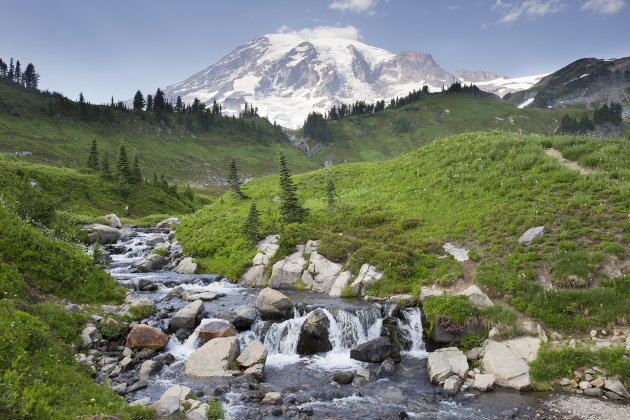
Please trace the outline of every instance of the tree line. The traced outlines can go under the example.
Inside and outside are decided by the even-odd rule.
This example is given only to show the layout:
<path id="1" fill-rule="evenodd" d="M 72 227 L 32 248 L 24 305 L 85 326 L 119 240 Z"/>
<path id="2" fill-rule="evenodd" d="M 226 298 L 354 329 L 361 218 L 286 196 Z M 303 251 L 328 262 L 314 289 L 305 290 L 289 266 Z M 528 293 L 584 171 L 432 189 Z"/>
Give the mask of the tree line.
<path id="1" fill-rule="evenodd" d="M 12 56 L 8 65 L 0 57 L 0 79 L 11 82 L 26 88 L 37 89 L 38 87 L 40 76 L 35 70 L 35 66 L 30 62 L 23 71 L 19 60 L 14 61 Z"/>
<path id="2" fill-rule="evenodd" d="M 607 123 L 619 126 L 622 124 L 622 114 L 623 108 L 621 104 L 613 101 L 609 106 L 607 103 L 595 108 L 592 121 L 586 113 L 578 120 L 574 117 L 568 114 L 564 115 L 561 120 L 559 130 L 560 134 L 586 134 L 594 130 L 598 126 Z"/>

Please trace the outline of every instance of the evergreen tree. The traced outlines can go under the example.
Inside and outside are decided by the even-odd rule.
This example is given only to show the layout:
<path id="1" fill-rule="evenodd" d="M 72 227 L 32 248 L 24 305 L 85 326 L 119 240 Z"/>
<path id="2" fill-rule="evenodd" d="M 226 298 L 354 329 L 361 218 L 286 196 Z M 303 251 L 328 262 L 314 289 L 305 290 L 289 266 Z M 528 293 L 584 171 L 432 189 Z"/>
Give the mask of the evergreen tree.
<path id="1" fill-rule="evenodd" d="M 260 212 L 257 210 L 255 202 L 252 201 L 247 218 L 241 228 L 242 232 L 250 243 L 255 244 L 259 240 L 260 236 L 260 224 L 259 220 Z"/>
<path id="2" fill-rule="evenodd" d="M 124 183 L 132 183 L 132 174 L 126 150 L 124 143 L 120 145 L 118 159 L 116 167 L 116 174 L 119 182 Z"/>
<path id="3" fill-rule="evenodd" d="M 153 99 L 153 110 L 159 113 L 165 111 L 165 106 L 166 106 L 164 93 L 158 88 L 155 95 Z"/>
<path id="4" fill-rule="evenodd" d="M 14 62 L 13 57 L 11 57 L 10 62 L 9 68 L 8 72 L 7 77 L 10 81 L 13 81 L 15 72 Z"/>
<path id="5" fill-rule="evenodd" d="M 327 201 L 333 217 L 334 217 L 336 204 L 336 196 L 335 186 L 333 181 L 330 177 L 327 182 L 326 190 L 327 194 Z"/>
<path id="6" fill-rule="evenodd" d="M 296 192 L 297 188 L 293 182 L 289 171 L 286 165 L 286 160 L 281 150 L 278 155 L 279 169 L 279 180 L 281 191 L 281 199 L 280 212 L 285 222 L 288 223 L 300 222 L 308 215 L 308 210 L 302 207 L 299 203 Z"/>
<path id="7" fill-rule="evenodd" d="M 153 111 L 154 109 L 153 100 L 153 96 L 150 94 L 148 94 L 146 100 L 146 111 Z"/>
<path id="8" fill-rule="evenodd" d="M 108 152 L 106 151 L 103 158 L 101 162 L 101 175 L 104 179 L 109 180 L 113 179 L 112 178 L 111 170 L 109 160 Z"/>
<path id="9" fill-rule="evenodd" d="M 183 110 L 183 104 L 181 98 L 181 96 L 177 96 L 175 108 L 176 113 L 177 112 L 182 112 Z"/>
<path id="10" fill-rule="evenodd" d="M 141 91 L 139 89 L 134 96 L 133 105 L 133 109 L 136 110 L 141 110 L 144 108 L 145 104 L 145 100 L 143 95 Z"/>
<path id="11" fill-rule="evenodd" d="M 589 120 L 588 115 L 584 114 L 578 123 L 578 132 L 582 134 L 585 134 L 593 130 L 594 130 L 594 126 L 590 119 Z"/>
<path id="12" fill-rule="evenodd" d="M 134 158 L 133 165 L 131 171 L 131 183 L 137 185 L 141 183 L 142 181 L 142 176 L 139 164 L 139 158 L 137 153 L 134 154 Z"/>
<path id="13" fill-rule="evenodd" d="M 240 184 L 241 184 L 239 179 L 238 172 L 234 158 L 232 158 L 229 167 L 227 179 L 229 187 L 232 191 L 235 198 L 239 198 L 243 199 L 247 196 L 242 192 L 240 188 Z"/>
<path id="14" fill-rule="evenodd" d="M 31 63 L 29 63 L 26 68 L 25 72 L 23 74 L 23 83 L 25 87 L 37 89 L 39 80 L 39 75 L 36 73 L 34 65 Z"/>
<path id="15" fill-rule="evenodd" d="M 560 132 L 564 134 L 573 134 L 577 133 L 578 129 L 578 125 L 576 119 L 567 114 L 565 114 L 562 119 L 561 121 L 560 128 Z"/>
<path id="16" fill-rule="evenodd" d="M 87 106 L 85 102 L 84 96 L 83 96 L 82 92 L 80 92 L 79 101 L 80 107 L 80 111 L 81 117 L 85 117 L 87 113 Z"/>
<path id="17" fill-rule="evenodd" d="M 20 83 L 22 82 L 22 78 L 21 65 L 19 60 L 17 60 L 16 63 L 15 67 L 14 80 L 16 83 Z"/>
<path id="18" fill-rule="evenodd" d="M 7 74 L 8 68 L 7 64 L 0 58 L 0 78 L 5 78 Z"/>
<path id="19" fill-rule="evenodd" d="M 96 139 L 93 139 L 89 155 L 87 162 L 87 166 L 95 171 L 98 171 L 99 169 L 98 155 Z"/>
<path id="20" fill-rule="evenodd" d="M 187 200 L 193 202 L 194 200 L 194 193 L 191 187 L 190 188 L 190 184 L 187 183 L 182 193 L 182 196 Z"/>
<path id="21" fill-rule="evenodd" d="M 612 102 L 610 105 L 609 109 L 610 115 L 609 121 L 614 124 L 617 125 L 621 125 L 622 123 L 622 114 L 623 108 L 621 104 L 616 102 Z"/>

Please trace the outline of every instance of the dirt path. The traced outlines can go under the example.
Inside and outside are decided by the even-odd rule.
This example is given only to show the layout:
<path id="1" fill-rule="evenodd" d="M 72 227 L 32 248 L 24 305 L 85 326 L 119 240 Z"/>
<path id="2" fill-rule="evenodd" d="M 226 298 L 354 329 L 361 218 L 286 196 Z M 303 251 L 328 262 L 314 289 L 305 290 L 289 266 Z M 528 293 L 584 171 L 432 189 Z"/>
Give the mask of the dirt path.
<path id="1" fill-rule="evenodd" d="M 559 150 L 553 148 L 549 148 L 544 150 L 547 155 L 557 159 L 561 164 L 573 170 L 577 170 L 584 175 L 590 174 L 595 172 L 594 170 L 580 165 L 577 163 L 564 158 Z"/>

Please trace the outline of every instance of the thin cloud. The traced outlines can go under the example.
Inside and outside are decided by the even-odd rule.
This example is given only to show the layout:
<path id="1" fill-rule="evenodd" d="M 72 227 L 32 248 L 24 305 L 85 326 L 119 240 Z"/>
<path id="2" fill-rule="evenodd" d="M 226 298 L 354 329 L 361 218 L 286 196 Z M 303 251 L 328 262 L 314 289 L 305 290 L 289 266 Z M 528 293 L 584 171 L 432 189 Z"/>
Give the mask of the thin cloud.
<path id="1" fill-rule="evenodd" d="M 531 0 L 512 2 L 504 2 L 501 0 L 497 0 L 491 9 L 492 12 L 496 12 L 502 15 L 498 22 L 499 23 L 507 23 L 514 22 L 522 17 L 533 18 L 537 18 L 542 17 L 548 14 L 559 12 L 565 8 L 565 4 L 560 0 Z"/>
<path id="2" fill-rule="evenodd" d="M 349 11 L 359 13 L 367 11 L 368 13 L 373 14 L 372 8 L 377 4 L 379 0 L 335 0 L 330 4 L 329 8 L 334 9 L 345 11 Z"/>
<path id="3" fill-rule="evenodd" d="M 341 38 L 353 40 L 358 40 L 362 39 L 360 32 L 357 28 L 352 25 L 348 25 L 344 27 L 338 26 L 318 26 L 311 28 L 304 28 L 296 31 L 287 26 L 280 27 L 277 32 L 285 34 L 295 34 L 310 38 L 322 39 L 323 38 Z"/>
<path id="4" fill-rule="evenodd" d="M 602 15 L 611 15 L 615 14 L 621 10 L 625 5 L 625 0 L 589 0 L 580 7 L 580 11 L 589 11 L 601 14 Z"/>

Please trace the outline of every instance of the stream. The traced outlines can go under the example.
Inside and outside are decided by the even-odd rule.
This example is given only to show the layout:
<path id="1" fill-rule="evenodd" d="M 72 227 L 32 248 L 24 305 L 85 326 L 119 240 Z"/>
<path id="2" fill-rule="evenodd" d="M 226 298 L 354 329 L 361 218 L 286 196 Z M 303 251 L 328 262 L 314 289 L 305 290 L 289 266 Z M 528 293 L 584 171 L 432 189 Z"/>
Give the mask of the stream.
<path id="1" fill-rule="evenodd" d="M 428 380 L 426 351 L 422 333 L 421 309 L 407 307 L 399 312 L 398 327 L 410 344 L 409 349 L 401 353 L 402 359 L 393 374 L 378 377 L 379 364 L 363 363 L 350 358 L 350 350 L 358 344 L 379 336 L 387 306 L 358 299 L 341 299 L 304 291 L 283 291 L 296 306 L 293 319 L 274 323 L 256 320 L 250 329 L 237 334 L 241 351 L 253 340 L 260 340 L 268 350 L 263 382 L 259 384 L 249 384 L 241 377 L 201 381 L 186 378 L 183 373 L 185 362 L 202 343 L 197 334 L 203 325 L 217 320 L 216 315 L 242 305 L 254 306 L 259 290 L 239 286 L 220 276 L 204 274 L 185 275 L 166 271 L 135 273 L 131 266 L 149 253 L 152 248 L 146 245 L 147 238 L 156 234 L 139 230 L 136 237 L 121 240 L 113 246 L 125 251 L 111 255 L 110 274 L 126 286 L 141 279 L 154 285 L 154 290 L 133 293 L 156 302 L 156 312 L 146 320 L 149 325 L 166 332 L 173 311 L 190 303 L 171 293 L 174 288 L 224 294 L 220 298 L 204 303 L 204 317 L 194 333 L 181 341 L 173 333 L 165 350 L 159 354 L 171 353 L 175 360 L 150 378 L 147 387 L 125 395 L 129 402 L 146 397 L 157 400 L 163 392 L 173 385 L 187 385 L 204 401 L 214 396 L 221 400 L 227 414 L 234 418 L 352 418 L 375 419 L 391 418 L 444 419 L 490 419 L 512 417 L 534 417 L 538 410 L 540 394 L 526 394 L 500 389 L 486 393 L 472 392 L 449 397 L 441 387 L 431 385 Z M 298 355 L 296 350 L 302 324 L 308 314 L 317 308 L 321 308 L 330 321 L 329 338 L 333 348 L 329 352 L 307 357 Z M 336 371 L 354 371 L 365 368 L 371 377 L 341 386 L 331 380 Z M 264 406 L 252 398 L 258 389 L 281 392 L 283 396 L 283 406 Z M 181 248 L 173 247 L 170 252 L 181 252 Z"/>

